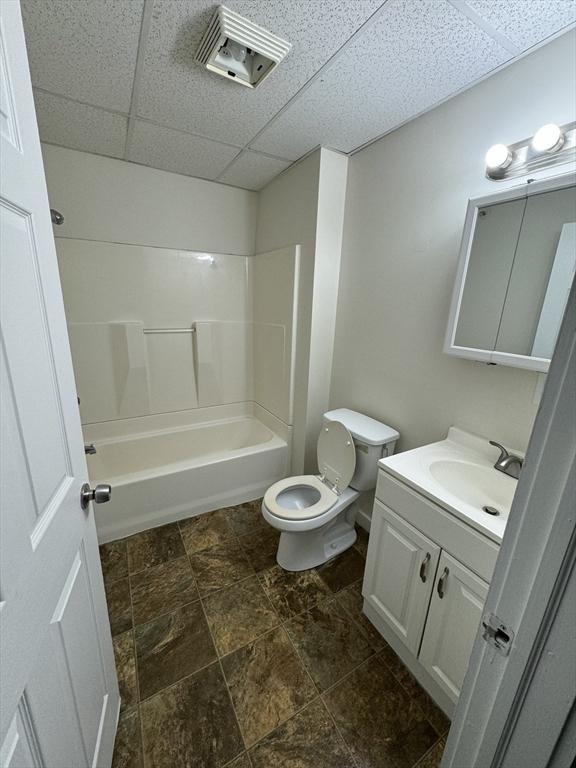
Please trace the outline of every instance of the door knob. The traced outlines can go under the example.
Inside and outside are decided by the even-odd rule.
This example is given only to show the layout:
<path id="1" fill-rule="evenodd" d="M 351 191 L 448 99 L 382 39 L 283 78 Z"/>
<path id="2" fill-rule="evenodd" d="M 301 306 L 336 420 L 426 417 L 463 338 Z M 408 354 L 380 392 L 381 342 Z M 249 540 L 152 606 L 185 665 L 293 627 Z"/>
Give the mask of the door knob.
<path id="1" fill-rule="evenodd" d="M 86 510 L 91 500 L 92 501 L 97 504 L 108 502 L 110 500 L 112 491 L 111 485 L 107 484 L 98 484 L 93 490 L 88 483 L 84 483 L 81 489 L 80 497 L 81 509 Z"/>

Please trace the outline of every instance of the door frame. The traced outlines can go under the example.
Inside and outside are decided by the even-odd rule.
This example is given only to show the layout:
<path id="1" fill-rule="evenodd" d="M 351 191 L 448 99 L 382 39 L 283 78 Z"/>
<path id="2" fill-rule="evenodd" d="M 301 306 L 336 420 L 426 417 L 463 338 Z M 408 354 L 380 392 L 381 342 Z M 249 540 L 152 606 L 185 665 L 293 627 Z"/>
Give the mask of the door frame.
<path id="1" fill-rule="evenodd" d="M 442 768 L 512 768 L 519 765 L 535 768 L 568 766 L 573 758 L 575 722 L 574 709 L 576 666 L 573 659 L 573 634 L 576 621 L 571 621 L 575 600 L 576 512 L 574 503 L 576 479 L 576 282 L 572 288 L 521 474 L 484 611 L 495 614 L 514 634 L 509 655 L 501 655 L 485 641 L 479 628 L 442 762 Z"/>

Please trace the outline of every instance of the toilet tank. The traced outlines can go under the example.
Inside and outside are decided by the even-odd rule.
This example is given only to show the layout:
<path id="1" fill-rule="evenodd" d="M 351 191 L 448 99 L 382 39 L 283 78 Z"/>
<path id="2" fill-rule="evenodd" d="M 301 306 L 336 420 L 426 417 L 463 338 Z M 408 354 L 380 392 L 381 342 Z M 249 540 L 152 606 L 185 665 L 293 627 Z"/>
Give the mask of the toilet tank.
<path id="1" fill-rule="evenodd" d="M 346 427 L 353 437 L 356 451 L 356 463 L 355 472 L 350 483 L 351 487 L 359 491 L 369 491 L 376 487 L 377 475 L 377 463 L 380 458 L 393 454 L 399 434 L 396 430 L 378 421 L 360 413 L 344 408 L 326 412 L 323 418 L 327 421 L 339 421 Z"/>

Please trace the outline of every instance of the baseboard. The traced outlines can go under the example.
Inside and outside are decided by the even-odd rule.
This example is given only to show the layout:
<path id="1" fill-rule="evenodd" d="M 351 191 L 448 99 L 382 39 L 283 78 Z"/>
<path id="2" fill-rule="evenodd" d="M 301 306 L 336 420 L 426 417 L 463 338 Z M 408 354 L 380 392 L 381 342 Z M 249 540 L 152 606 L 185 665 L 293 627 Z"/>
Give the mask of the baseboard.
<path id="1" fill-rule="evenodd" d="M 371 516 L 364 510 L 360 509 L 357 514 L 356 519 L 357 524 L 369 533 L 371 526 Z"/>

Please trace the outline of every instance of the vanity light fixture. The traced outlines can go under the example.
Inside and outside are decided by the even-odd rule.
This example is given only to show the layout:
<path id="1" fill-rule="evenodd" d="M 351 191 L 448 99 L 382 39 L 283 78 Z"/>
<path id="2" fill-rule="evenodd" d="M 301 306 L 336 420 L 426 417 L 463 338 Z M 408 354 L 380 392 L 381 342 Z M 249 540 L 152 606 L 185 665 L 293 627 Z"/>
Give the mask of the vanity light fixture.
<path id="1" fill-rule="evenodd" d="M 565 139 L 564 133 L 557 124 L 550 123 L 541 127 L 535 134 L 532 140 L 531 145 L 534 151 L 541 153 L 548 152 L 552 153 L 557 151 L 563 146 Z"/>
<path id="2" fill-rule="evenodd" d="M 541 126 L 532 137 L 508 145 L 502 144 L 496 144 L 490 147 L 485 156 L 485 169 L 486 177 L 495 181 L 521 176 L 553 166 L 574 164 L 576 160 L 576 121 L 562 125 L 551 123 Z"/>

